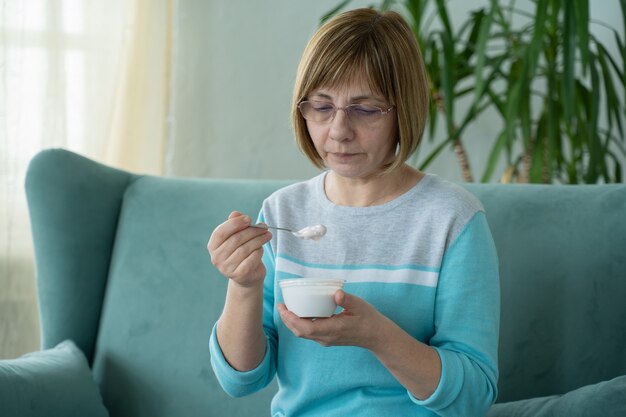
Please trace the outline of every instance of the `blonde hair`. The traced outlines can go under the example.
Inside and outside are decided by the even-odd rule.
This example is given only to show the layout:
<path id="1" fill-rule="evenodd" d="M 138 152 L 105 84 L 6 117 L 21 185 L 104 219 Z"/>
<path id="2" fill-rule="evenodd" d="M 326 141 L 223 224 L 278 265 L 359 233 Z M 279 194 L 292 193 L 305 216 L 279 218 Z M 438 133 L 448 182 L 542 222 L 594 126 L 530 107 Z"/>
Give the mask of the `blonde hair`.
<path id="1" fill-rule="evenodd" d="M 398 13 L 391 11 L 384 12 L 363 8 L 345 12 L 336 16 L 321 26 L 309 41 L 303 53 L 297 72 L 292 104 L 292 122 L 298 146 L 317 168 L 324 168 L 324 162 L 315 149 L 304 119 L 298 110 L 298 104 L 319 87 L 337 87 L 361 76 L 368 80 L 370 88 L 384 97 L 390 105 L 395 106 L 398 130 L 398 149 L 395 159 L 383 172 L 390 172 L 401 166 L 416 150 L 421 140 L 428 114 L 429 86 L 424 63 L 415 37 L 407 23 Z"/>

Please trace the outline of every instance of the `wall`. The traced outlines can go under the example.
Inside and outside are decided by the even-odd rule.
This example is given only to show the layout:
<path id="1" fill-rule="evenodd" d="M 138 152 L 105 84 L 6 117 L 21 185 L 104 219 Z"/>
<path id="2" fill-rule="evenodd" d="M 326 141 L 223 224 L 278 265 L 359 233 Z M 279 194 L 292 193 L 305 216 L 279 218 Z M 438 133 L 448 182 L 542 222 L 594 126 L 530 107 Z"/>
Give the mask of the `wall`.
<path id="1" fill-rule="evenodd" d="M 232 178 L 259 178 L 304 179 L 317 172 L 296 148 L 289 120 L 291 93 L 298 60 L 308 39 L 318 26 L 319 17 L 336 5 L 339 0 L 280 0 L 245 2 L 241 0 L 177 0 L 177 33 L 175 41 L 175 55 L 170 147 L 167 164 L 167 173 L 175 175 Z M 500 129 L 496 119 L 488 118 L 470 130 L 463 137 L 476 178 L 481 175 L 492 139 Z M 591 16 L 616 27 L 622 24 L 617 0 L 591 0 Z M 461 181 L 461 175 L 451 150 L 430 166 L 429 170 L 451 180 Z M 466 15 L 468 11 L 487 3 L 487 0 L 456 1 L 449 4 L 453 21 Z M 426 138 L 417 158 L 421 161 L 432 146 Z M 612 34 L 601 29 L 597 33 L 602 39 L 612 39 Z M 530 0 L 520 1 L 516 6 L 532 10 Z M 371 1 L 353 1 L 354 7 L 370 5 Z"/>
<path id="2" fill-rule="evenodd" d="M 178 27 L 175 48 L 174 88 L 171 151 L 168 163 L 169 172 L 178 175 L 236 178 L 305 178 L 316 172 L 297 149 L 291 133 L 289 116 L 292 87 L 299 56 L 309 37 L 317 27 L 318 18 L 335 3 L 327 0 L 310 2 L 287 0 L 266 2 L 179 0 L 177 12 Z"/>

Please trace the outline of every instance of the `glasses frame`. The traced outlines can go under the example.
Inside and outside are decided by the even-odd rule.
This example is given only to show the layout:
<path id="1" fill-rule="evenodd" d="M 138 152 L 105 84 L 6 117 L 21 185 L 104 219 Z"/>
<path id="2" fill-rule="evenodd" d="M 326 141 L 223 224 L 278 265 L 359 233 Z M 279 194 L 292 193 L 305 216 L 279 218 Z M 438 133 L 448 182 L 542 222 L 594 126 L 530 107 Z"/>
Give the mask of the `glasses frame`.
<path id="1" fill-rule="evenodd" d="M 341 107 L 336 106 L 332 103 L 316 100 L 301 100 L 297 106 L 299 111 L 301 115 L 305 120 L 310 121 L 316 123 L 328 123 L 333 121 L 336 115 L 339 110 L 343 110 L 350 123 L 355 121 L 350 117 L 350 113 L 348 109 L 358 106 L 365 106 L 377 109 L 380 113 L 380 117 L 389 114 L 395 107 L 393 105 L 386 109 L 375 105 L 353 104 L 347 106 Z M 319 120 L 307 119 L 305 116 L 301 106 L 306 103 L 306 104 L 313 103 L 319 103 L 331 106 L 334 109 L 327 120 Z"/>

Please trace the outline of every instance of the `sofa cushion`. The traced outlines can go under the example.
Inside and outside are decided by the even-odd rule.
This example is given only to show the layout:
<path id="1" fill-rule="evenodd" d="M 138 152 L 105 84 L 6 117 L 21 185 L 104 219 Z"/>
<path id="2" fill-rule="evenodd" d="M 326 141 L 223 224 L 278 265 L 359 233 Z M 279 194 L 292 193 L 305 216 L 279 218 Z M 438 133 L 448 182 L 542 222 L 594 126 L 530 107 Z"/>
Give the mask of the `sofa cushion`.
<path id="1" fill-rule="evenodd" d="M 93 379 L 84 354 L 73 342 L 67 340 L 50 349 L 27 354 L 17 359 L 0 361 L 0 414 L 4 417 L 76 416 L 107 417 L 108 413 L 104 407 L 98 388 Z"/>
<path id="2" fill-rule="evenodd" d="M 626 416 L 626 375 L 577 389 L 563 395 L 548 396 L 497 404 L 492 407 L 486 417 L 579 417 L 601 416 L 605 417 L 616 416 Z"/>

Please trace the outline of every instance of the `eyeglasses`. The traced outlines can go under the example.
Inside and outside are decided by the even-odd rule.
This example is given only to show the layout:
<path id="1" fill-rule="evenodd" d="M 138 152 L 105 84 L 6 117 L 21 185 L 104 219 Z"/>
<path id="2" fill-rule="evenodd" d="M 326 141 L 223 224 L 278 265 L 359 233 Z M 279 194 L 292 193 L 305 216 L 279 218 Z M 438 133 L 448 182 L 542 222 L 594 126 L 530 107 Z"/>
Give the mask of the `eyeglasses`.
<path id="1" fill-rule="evenodd" d="M 371 125 L 376 123 L 384 116 L 391 112 L 394 106 L 384 109 L 376 106 L 364 104 L 353 104 L 342 108 L 334 106 L 332 103 L 321 101 L 303 101 L 298 104 L 299 111 L 305 119 L 314 122 L 328 122 L 333 120 L 338 110 L 343 110 L 350 121 L 355 124 L 364 125 Z"/>

